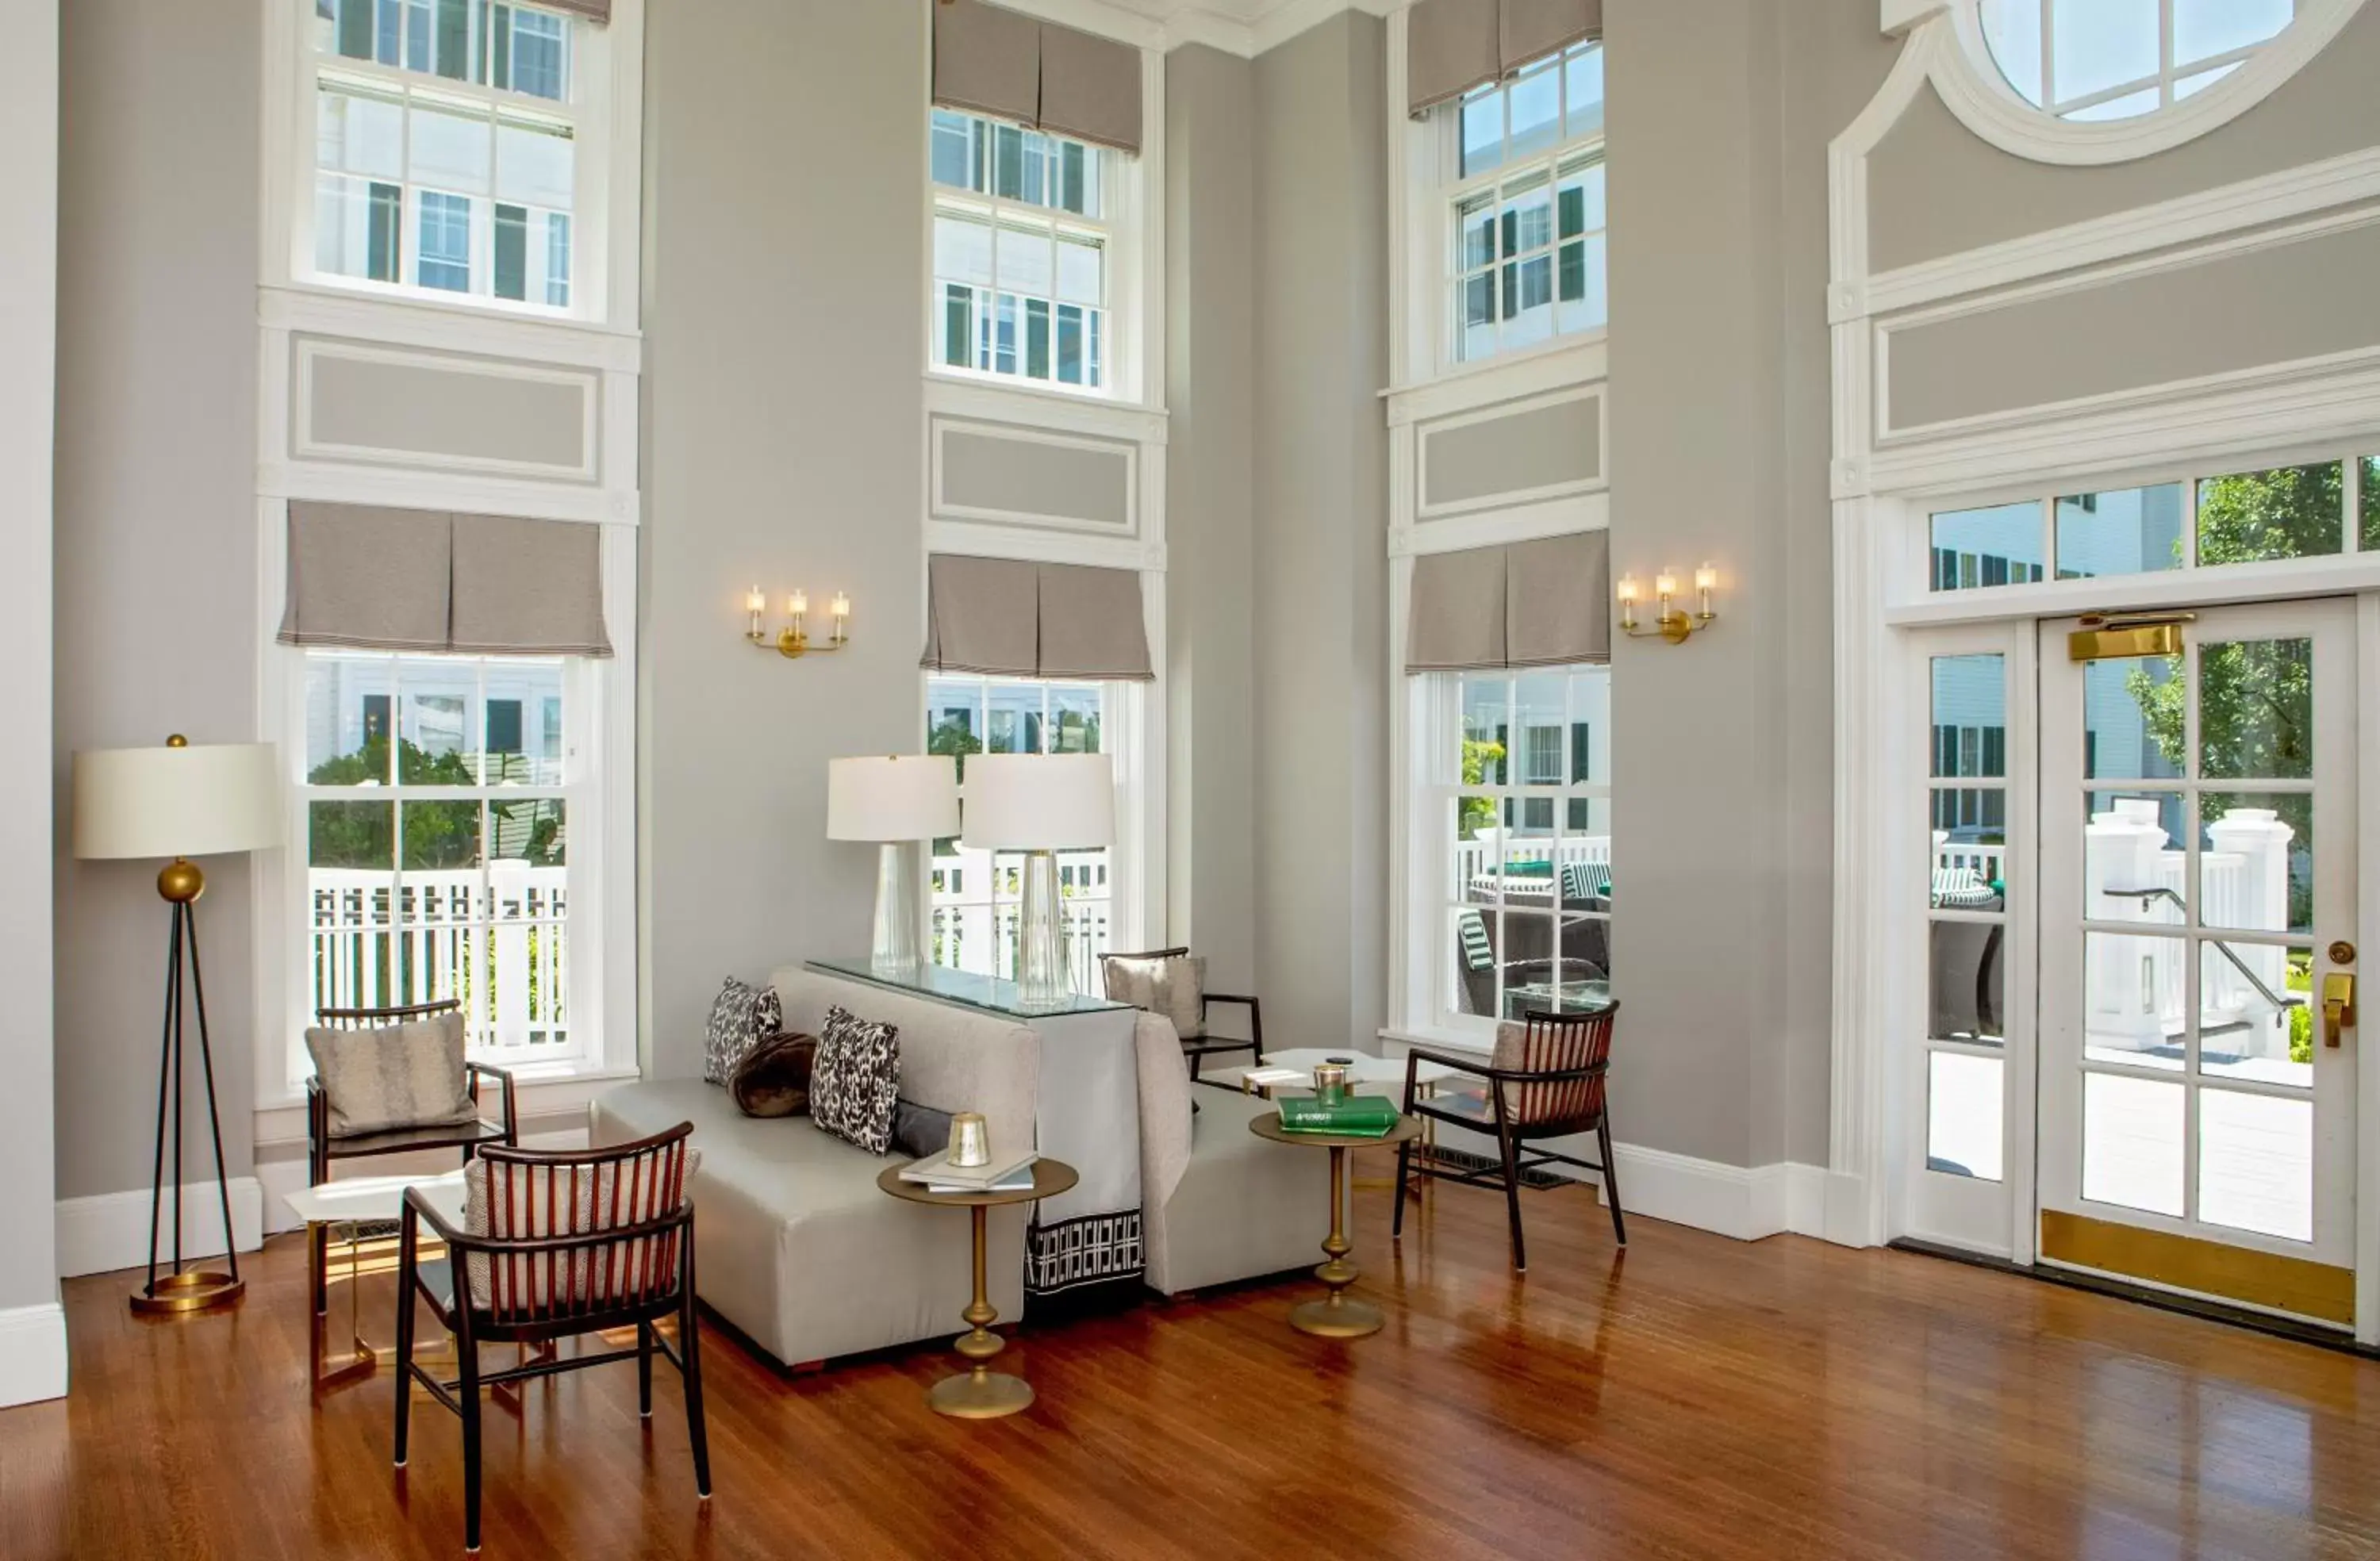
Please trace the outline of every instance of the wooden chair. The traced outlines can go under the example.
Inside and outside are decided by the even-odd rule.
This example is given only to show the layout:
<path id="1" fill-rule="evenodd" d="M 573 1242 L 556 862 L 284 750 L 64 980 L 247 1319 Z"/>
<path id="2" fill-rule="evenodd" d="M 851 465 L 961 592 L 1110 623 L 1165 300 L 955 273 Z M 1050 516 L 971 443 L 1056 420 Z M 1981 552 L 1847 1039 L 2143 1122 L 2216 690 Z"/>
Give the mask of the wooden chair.
<path id="1" fill-rule="evenodd" d="M 1519 1197 L 1524 1173 L 1555 1163 L 1599 1172 L 1618 1246 L 1626 1247 L 1624 1219 L 1614 1169 L 1606 1080 L 1617 1003 L 1587 1012 L 1530 1012 L 1522 1025 L 1500 1028 L 1494 1056 L 1486 1063 L 1472 1056 L 1415 1048 L 1409 1052 L 1403 1107 L 1405 1113 L 1494 1136 L 1500 1148 L 1498 1168 L 1459 1168 L 1426 1152 L 1416 1159 L 1413 1144 L 1400 1145 L 1393 1233 L 1401 1237 L 1410 1174 L 1475 1186 L 1502 1186 L 1507 1197 L 1513 1265 L 1525 1273 L 1526 1259 Z M 1450 1094 L 1442 1083 L 1433 1097 L 1419 1096 L 1415 1073 L 1425 1060 L 1486 1081 L 1480 1095 Z M 1586 1160 L 1532 1145 L 1544 1140 L 1588 1132 L 1597 1135 L 1600 1161 Z"/>
<path id="2" fill-rule="evenodd" d="M 652 1414 L 652 1356 L 662 1354 L 681 1372 L 698 1493 L 710 1496 L 696 1301 L 694 1209 L 686 1194 L 690 1122 L 648 1138 L 602 1150 L 540 1152 L 490 1144 L 466 1176 L 485 1184 L 473 1200 L 486 1210 L 486 1233 L 454 1229 L 419 1187 L 407 1190 L 401 1227 L 394 1456 L 396 1468 L 407 1464 L 411 1385 L 417 1382 L 462 1421 L 467 1549 L 481 1544 L 481 1389 L 634 1359 L 639 1371 L 639 1415 Z M 565 1358 L 549 1352 L 507 1370 L 482 1373 L 478 1347 L 492 1340 L 548 1347 L 564 1338 L 633 1326 L 636 1347 Z M 418 1299 L 455 1337 L 458 1376 L 441 1382 L 413 1359 Z M 426 1265 L 419 1260 L 420 1226 L 426 1222 L 450 1255 Z M 654 1325 L 673 1315 L 677 1320 L 674 1349 Z"/>
<path id="3" fill-rule="evenodd" d="M 506 1069 L 466 1060 L 465 1067 L 475 1107 L 481 1106 L 483 1086 L 492 1083 L 500 1092 L 501 1121 L 477 1120 L 417 1128 L 400 1128 L 338 1138 L 331 1136 L 329 1102 L 319 1078 L 310 1076 L 306 1083 L 310 1186 L 329 1182 L 333 1165 L 338 1161 L 421 1151 L 457 1150 L 466 1167 L 481 1145 L 517 1144 L 517 1110 L 514 1078 Z M 326 1008 L 317 1010 L 317 1023 L 325 1027 L 363 1029 L 442 1017 L 460 1010 L 460 1000 L 450 998 L 429 1003 L 375 1008 Z M 315 1312 L 322 1314 L 327 1307 L 327 1227 L 317 1226 L 313 1235 L 312 1267 Z"/>
<path id="4" fill-rule="evenodd" d="M 1260 1061 L 1262 1047 L 1261 1010 L 1257 997 L 1228 994 L 1209 990 L 1203 993 L 1200 1037 L 1184 1037 L 1182 1044 L 1193 1083 L 1200 1083 L 1199 1071 L 1204 1056 L 1246 1051 L 1252 1068 Z M 1244 1006 L 1248 1017 L 1250 1035 L 1245 1039 L 1212 1035 L 1207 1029 L 1213 1006 L 1218 1003 Z M 1189 957 L 1190 950 L 1185 946 L 1138 953 L 1111 952 L 1100 956 L 1103 975 L 1109 960 L 1159 960 Z M 1215 1087 L 1236 1088 L 1219 1083 Z"/>
<path id="5" fill-rule="evenodd" d="M 1571 984 L 1605 979 L 1607 967 L 1593 959 L 1575 957 L 1553 958 L 1544 946 L 1551 937 L 1537 938 L 1538 947 L 1530 957 L 1507 957 L 1498 947 L 1487 917 L 1478 911 L 1465 909 L 1457 915 L 1456 952 L 1466 1012 L 1497 1019 L 1499 972 L 1505 989 L 1541 983 Z M 1579 918 L 1562 923 L 1563 948 L 1602 947 L 1601 925 Z M 1512 917 L 1521 922 L 1548 922 L 1548 917 Z M 1514 1006 L 1508 996 L 1507 1012 Z"/>

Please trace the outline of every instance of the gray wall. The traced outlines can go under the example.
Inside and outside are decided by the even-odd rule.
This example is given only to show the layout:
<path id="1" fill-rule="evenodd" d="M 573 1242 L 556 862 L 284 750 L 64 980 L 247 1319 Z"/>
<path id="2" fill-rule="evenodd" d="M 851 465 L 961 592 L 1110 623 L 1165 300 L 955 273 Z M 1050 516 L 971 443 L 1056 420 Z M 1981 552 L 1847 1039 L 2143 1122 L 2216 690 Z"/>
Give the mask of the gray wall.
<path id="1" fill-rule="evenodd" d="M 0 230 L 0 729 L 24 735 L 46 732 L 52 720 L 51 599 L 53 377 L 55 328 L 57 125 L 57 0 L 0 0 L 0 34 L 11 42 L 0 57 L 0 187 L 11 190 L 15 211 Z M 50 768 L 20 748 L 4 781 L 6 806 L 0 808 L 0 858 L 16 868 L 0 885 L 0 991 L 10 995 L 0 1008 L 0 1184 L 11 1192 L 0 1213 L 0 1313 L 55 1300 L 53 1085 L 52 892 L 37 867 L 51 848 L 52 780 Z"/>
<path id="2" fill-rule="evenodd" d="M 646 1043 L 655 1075 L 698 1073 L 703 1017 L 724 975 L 758 979 L 789 955 L 865 950 L 872 900 L 874 848 L 823 840 L 827 757 L 917 749 L 921 738 L 923 392 L 925 6 L 832 0 L 707 0 L 648 10 L 644 309 L 646 357 L 639 832 Z M 839 587 L 855 599 L 851 648 L 792 663 L 743 642 L 742 592 L 756 578 L 777 599 L 799 585 L 817 601 Z"/>
<path id="3" fill-rule="evenodd" d="M 1262 677 L 1256 698 L 1256 967 L 1272 1033 L 1303 1045 L 1349 1044 L 1374 1050 L 1384 1010 L 1387 926 L 1386 430 L 1378 393 L 1387 381 L 1384 26 L 1378 18 L 1343 12 L 1256 61 L 1257 259 L 1255 630 Z"/>
<path id="4" fill-rule="evenodd" d="M 253 740 L 260 631 L 256 596 L 256 296 L 260 190 L 261 7 L 158 6 L 146 0 L 75 0 L 62 9 L 55 563 L 56 994 L 57 1060 L 57 1193 L 64 1198 L 147 1187 L 150 1177 L 166 909 L 154 891 L 155 863 L 79 863 L 67 853 L 66 780 L 72 750 L 160 743 L 177 731 L 198 743 Z M 200 922 L 226 1160 L 233 1176 L 247 1174 L 251 1157 L 255 1033 L 248 858 L 209 858 Z M 202 1114 L 192 1116 L 188 1169 L 207 1175 Z"/>
<path id="5" fill-rule="evenodd" d="M 1166 236 L 1168 405 L 1169 926 L 1167 941 L 1192 944 L 1209 961 L 1210 981 L 1217 990 L 1249 991 L 1255 979 L 1256 656 L 1251 635 L 1255 576 L 1253 383 L 1255 340 L 1255 69 L 1249 61 L 1191 45 L 1168 55 Z"/>

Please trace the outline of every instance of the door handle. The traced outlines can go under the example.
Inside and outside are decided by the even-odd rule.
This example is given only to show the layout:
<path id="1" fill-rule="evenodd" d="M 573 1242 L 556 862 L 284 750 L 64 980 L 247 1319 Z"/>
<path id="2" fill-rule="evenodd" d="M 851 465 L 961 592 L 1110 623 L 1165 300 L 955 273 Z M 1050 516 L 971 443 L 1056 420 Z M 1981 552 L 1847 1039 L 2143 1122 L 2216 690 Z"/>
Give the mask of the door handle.
<path id="1" fill-rule="evenodd" d="M 2342 1045 L 2342 1029 L 2356 1025 L 2355 977 L 2351 973 L 2334 972 L 2324 977 L 2322 1001 L 2325 1047 L 2335 1048 Z"/>

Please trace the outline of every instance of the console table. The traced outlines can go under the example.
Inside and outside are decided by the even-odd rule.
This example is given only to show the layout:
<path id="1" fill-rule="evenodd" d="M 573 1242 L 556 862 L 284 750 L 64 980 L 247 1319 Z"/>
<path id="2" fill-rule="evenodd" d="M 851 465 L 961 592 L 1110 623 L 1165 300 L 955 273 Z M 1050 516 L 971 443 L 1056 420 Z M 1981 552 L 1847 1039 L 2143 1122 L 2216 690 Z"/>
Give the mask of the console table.
<path id="1" fill-rule="evenodd" d="M 1080 1175 L 1074 1190 L 1038 1201 L 1027 1233 L 1026 1290 L 1027 1302 L 1116 1284 L 1136 1294 L 1144 1273 L 1139 1127 L 1139 1083 L 1135 1044 L 1135 1009 L 1099 998 L 1077 996 L 1058 1011 L 1028 1011 L 1019 1004 L 1014 983 L 941 966 L 925 965 L 913 979 L 892 979 L 876 974 L 866 957 L 808 961 L 812 972 L 1004 1018 L 1032 1029 L 1039 1038 L 1040 1063 L 1036 1107 L 1037 1150 L 1043 1156 L 1062 1160 Z"/>

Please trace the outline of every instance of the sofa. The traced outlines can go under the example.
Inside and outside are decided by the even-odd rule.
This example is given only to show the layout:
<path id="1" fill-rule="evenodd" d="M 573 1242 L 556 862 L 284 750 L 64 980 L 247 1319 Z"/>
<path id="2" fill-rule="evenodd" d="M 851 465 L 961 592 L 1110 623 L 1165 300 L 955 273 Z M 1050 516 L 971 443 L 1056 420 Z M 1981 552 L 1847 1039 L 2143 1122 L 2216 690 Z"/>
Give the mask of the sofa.
<path id="1" fill-rule="evenodd" d="M 604 1093 L 590 1107 L 590 1138 L 598 1147 L 620 1144 L 690 1120 L 702 1162 L 692 1178 L 698 1294 L 715 1312 L 778 1361 L 794 1366 L 956 1333 L 972 1295 L 968 1225 L 964 1212 L 912 1204 L 886 1195 L 875 1181 L 899 1156 L 880 1157 L 816 1129 L 807 1118 L 756 1119 L 742 1116 L 726 1089 L 695 1079 L 642 1081 Z M 899 1025 L 903 1097 L 937 1109 L 979 1111 L 995 1144 L 1030 1141 L 1038 1078 L 1039 1040 L 1031 1028 L 988 1015 L 794 969 L 774 976 L 787 1029 L 818 1034 L 829 1007 L 839 1002 L 862 1017 Z M 987 1264 L 990 1300 L 1005 1318 L 1022 1311 L 1026 1205 L 990 1211 Z"/>

